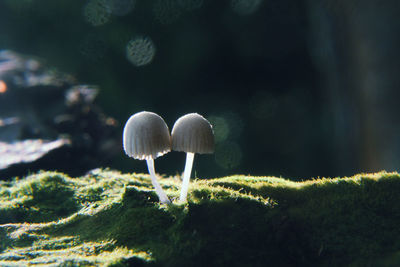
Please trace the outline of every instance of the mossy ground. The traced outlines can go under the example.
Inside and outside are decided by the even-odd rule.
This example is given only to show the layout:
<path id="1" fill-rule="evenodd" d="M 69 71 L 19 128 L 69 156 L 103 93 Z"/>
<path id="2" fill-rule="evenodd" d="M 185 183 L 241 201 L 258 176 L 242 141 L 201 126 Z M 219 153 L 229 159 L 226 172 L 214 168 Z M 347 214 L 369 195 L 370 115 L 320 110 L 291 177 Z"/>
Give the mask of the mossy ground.
<path id="1" fill-rule="evenodd" d="M 154 192 L 148 175 L 138 174 L 122 174 L 116 171 L 96 170 L 83 177 L 73 178 L 54 172 L 43 172 L 8 182 L 0 182 L 0 266 L 21 266 L 32 264 L 59 266 L 262 266 L 400 266 L 400 176 L 396 173 L 362 174 L 347 178 L 319 179 L 301 182 L 296 182 L 274 177 L 231 176 L 217 179 L 192 181 L 187 204 L 181 204 L 176 200 L 169 206 L 160 204 Z M 169 196 L 174 199 L 179 197 L 180 181 L 179 177 L 166 177 L 160 181 Z"/>

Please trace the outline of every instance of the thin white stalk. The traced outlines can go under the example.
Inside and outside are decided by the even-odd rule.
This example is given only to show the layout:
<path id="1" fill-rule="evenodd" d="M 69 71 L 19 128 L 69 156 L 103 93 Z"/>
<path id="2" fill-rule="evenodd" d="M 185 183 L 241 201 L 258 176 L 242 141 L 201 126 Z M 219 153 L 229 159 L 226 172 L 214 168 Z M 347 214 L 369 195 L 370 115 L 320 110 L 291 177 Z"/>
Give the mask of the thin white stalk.
<path id="1" fill-rule="evenodd" d="M 161 203 L 167 204 L 171 203 L 171 202 L 163 190 L 161 186 L 158 182 L 155 173 L 154 164 L 154 160 L 152 159 L 146 159 L 149 173 L 150 173 L 151 180 L 154 187 L 159 198 Z"/>
<path id="2" fill-rule="evenodd" d="M 187 151 L 186 160 L 184 172 L 181 191 L 180 197 L 180 201 L 185 202 L 187 197 L 188 190 L 191 173 L 193 164 L 194 156 L 195 154 Z"/>

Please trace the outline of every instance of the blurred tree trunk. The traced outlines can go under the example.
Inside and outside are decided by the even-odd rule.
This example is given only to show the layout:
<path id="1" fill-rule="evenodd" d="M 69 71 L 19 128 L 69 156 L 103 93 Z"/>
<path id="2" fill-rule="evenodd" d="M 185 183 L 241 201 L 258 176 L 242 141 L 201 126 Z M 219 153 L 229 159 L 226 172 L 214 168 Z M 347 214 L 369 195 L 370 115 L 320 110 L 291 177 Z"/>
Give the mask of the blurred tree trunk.
<path id="1" fill-rule="evenodd" d="M 309 0 L 309 7 L 310 24 L 312 31 L 310 40 L 312 56 L 321 72 L 321 89 L 326 91 L 326 114 L 322 117 L 333 123 L 326 128 L 331 131 L 333 167 L 340 173 L 344 173 L 364 171 L 377 171 L 382 169 L 393 170 L 399 162 L 400 156 L 400 108 L 396 101 L 400 94 L 400 63 L 399 59 L 400 37 L 400 1 L 396 0 L 379 1 L 375 0 L 329 0 L 319 1 Z"/>

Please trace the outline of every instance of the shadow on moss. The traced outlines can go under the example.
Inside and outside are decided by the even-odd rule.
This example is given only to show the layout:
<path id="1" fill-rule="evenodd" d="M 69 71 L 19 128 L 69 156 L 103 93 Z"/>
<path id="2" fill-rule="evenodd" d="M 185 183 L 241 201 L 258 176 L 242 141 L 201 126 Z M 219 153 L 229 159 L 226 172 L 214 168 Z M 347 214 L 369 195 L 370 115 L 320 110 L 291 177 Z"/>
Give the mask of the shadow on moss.
<path id="1" fill-rule="evenodd" d="M 370 175 L 360 175 L 351 179 L 327 179 L 305 182 L 298 184 L 290 182 L 293 186 L 273 186 L 269 185 L 249 186 L 226 181 L 216 182 L 217 185 L 256 195 L 269 196 L 277 205 L 280 214 L 294 227 L 303 226 L 293 232 L 302 231 L 301 238 L 303 242 L 309 244 L 308 252 L 301 255 L 318 264 L 326 263 L 330 265 L 363 264 L 371 263 L 385 255 L 390 251 L 394 252 L 400 248 L 400 230 L 398 226 L 400 222 L 400 206 L 396 204 L 400 202 L 400 180 L 398 174 L 393 175 L 387 174 L 377 178 Z M 280 231 L 288 236 L 288 229 L 281 231 L 279 226 L 275 231 Z M 295 255 L 298 253 L 289 253 L 286 255 Z"/>
<path id="2" fill-rule="evenodd" d="M 148 252 L 155 261 L 148 264 L 159 266 L 220 266 L 228 263 L 232 266 L 242 266 L 251 262 L 252 266 L 265 266 L 266 261 L 283 266 L 289 266 L 295 263 L 308 263 L 309 259 L 303 255 L 309 255 L 308 247 L 302 234 L 302 226 L 286 220 L 270 206 L 251 199 L 229 198 L 184 205 L 160 206 L 157 202 L 157 197 L 153 191 L 136 190 L 132 185 L 126 188 L 121 202 L 92 216 L 83 216 L 74 222 L 45 233 L 56 236 L 65 236 L 74 235 L 79 236 L 80 240 L 87 242 L 103 240 L 114 240 L 117 245 Z M 298 255 L 292 258 L 287 255 Z M 299 246 L 301 242 L 305 243 Z"/>

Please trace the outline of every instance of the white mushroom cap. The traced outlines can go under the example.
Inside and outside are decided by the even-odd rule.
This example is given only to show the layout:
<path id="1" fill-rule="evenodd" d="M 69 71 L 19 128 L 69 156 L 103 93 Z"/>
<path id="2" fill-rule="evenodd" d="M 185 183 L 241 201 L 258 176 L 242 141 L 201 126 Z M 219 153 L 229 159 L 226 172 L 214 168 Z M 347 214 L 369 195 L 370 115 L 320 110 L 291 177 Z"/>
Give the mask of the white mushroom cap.
<path id="1" fill-rule="evenodd" d="M 205 153 L 214 153 L 214 136 L 211 124 L 202 116 L 196 113 L 190 113 L 179 118 L 175 123 L 173 127 L 171 135 L 172 139 L 172 149 L 176 151 L 180 151 L 187 152 L 204 154 Z"/>
<path id="2" fill-rule="evenodd" d="M 131 116 L 124 127 L 123 138 L 123 144 L 124 150 L 127 155 L 136 159 L 154 159 L 167 153 L 171 150 L 171 139 L 168 127 L 163 119 L 158 115 L 152 112 L 142 111 Z"/>

